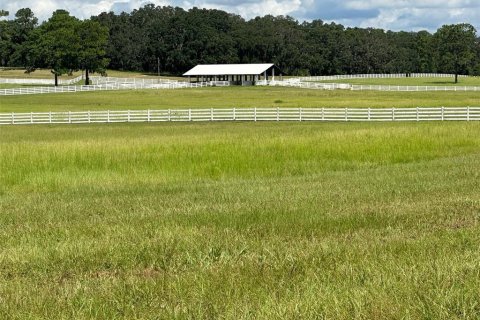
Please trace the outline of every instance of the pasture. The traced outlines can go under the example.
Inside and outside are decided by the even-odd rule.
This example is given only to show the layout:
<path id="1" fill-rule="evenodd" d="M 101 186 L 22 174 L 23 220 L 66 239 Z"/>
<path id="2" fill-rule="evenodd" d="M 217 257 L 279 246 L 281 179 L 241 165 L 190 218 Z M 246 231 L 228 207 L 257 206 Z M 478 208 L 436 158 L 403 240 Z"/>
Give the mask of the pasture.
<path id="1" fill-rule="evenodd" d="M 383 319 L 387 318 L 428 319 L 477 318 L 480 313 L 479 297 L 480 277 L 480 122 L 390 123 L 219 123 L 164 123 L 10 126 L 0 126 L 0 243 L 0 318 L 149 319 L 302 319 Z M 479 92 L 422 92 L 330 91 L 275 87 L 218 87 L 195 89 L 86 92 L 0 97 L 0 112 L 274 107 L 448 107 L 479 106 Z"/>
<path id="2" fill-rule="evenodd" d="M 53 79 L 53 75 L 49 69 L 39 69 L 34 71 L 30 73 L 26 73 L 25 70 L 19 69 L 0 69 L 0 78 L 7 78 L 30 79 Z M 130 78 L 158 78 L 157 74 L 153 74 L 140 72 L 127 71 L 111 70 L 107 70 L 107 75 L 111 77 Z M 70 74 L 66 74 L 58 77 L 60 79 L 70 79 L 75 78 L 82 75 L 82 71 L 75 71 Z M 177 80 L 181 79 L 183 80 L 184 78 L 166 76 L 162 75 L 160 78 L 177 79 Z M 92 73 L 91 76 L 95 76 L 100 75 L 96 73 Z"/>
<path id="3" fill-rule="evenodd" d="M 188 108 L 277 107 L 372 107 L 455 107 L 480 106 L 479 92 L 398 92 L 356 91 L 340 90 L 332 91 L 277 87 L 210 87 L 210 88 L 163 90 L 150 89 L 133 91 L 134 90 L 69 93 L 29 95 L 19 96 L 1 96 L 0 112 L 62 111 L 148 109 Z"/>
<path id="4" fill-rule="evenodd" d="M 480 282 L 480 123 L 253 123 L 65 125 L 0 127 L 0 216 L 2 249 L 0 253 L 0 318 L 149 319 L 153 318 L 232 319 L 299 319 L 324 318 L 343 319 L 428 318 L 433 319 L 476 318 L 480 312 L 478 301 Z"/>

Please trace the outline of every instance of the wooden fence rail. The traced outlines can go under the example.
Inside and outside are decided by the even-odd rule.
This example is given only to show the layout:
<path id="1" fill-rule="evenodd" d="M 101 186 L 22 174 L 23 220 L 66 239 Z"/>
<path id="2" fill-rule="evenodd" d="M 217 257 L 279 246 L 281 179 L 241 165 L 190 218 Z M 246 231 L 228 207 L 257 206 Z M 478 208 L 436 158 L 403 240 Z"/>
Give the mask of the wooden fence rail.
<path id="1" fill-rule="evenodd" d="M 158 89 L 172 89 L 195 88 L 218 86 L 229 86 L 229 82 L 225 81 L 216 81 L 193 83 L 172 81 L 174 82 L 163 82 L 153 83 L 147 82 L 125 83 L 110 83 L 95 85 L 68 86 L 36 87 L 29 87 L 6 89 L 0 89 L 0 96 L 36 94 L 53 93 L 83 92 L 88 91 L 99 91 L 122 90 Z"/>
<path id="2" fill-rule="evenodd" d="M 435 108 L 241 108 L 199 109 L 135 110 L 79 111 L 57 112 L 4 113 L 0 113 L 0 125 L 19 124 L 59 124 L 66 123 L 70 124 L 91 123 L 143 122 L 153 122 L 198 121 L 202 122 L 219 121 L 356 121 L 378 121 L 382 122 L 395 121 L 480 121 L 480 107 L 437 107 Z"/>
<path id="3" fill-rule="evenodd" d="M 22 78 L 0 78 L 0 84 L 26 84 L 47 85 L 54 85 L 55 82 L 54 79 L 50 79 Z M 61 85 L 71 85 L 83 80 L 83 76 L 82 75 L 75 78 L 69 79 L 58 79 L 58 84 Z"/>
<path id="4" fill-rule="evenodd" d="M 342 75 L 320 76 L 316 76 L 300 77 L 299 80 L 302 81 L 326 81 L 333 80 L 356 79 L 384 79 L 403 78 L 407 78 L 407 74 L 405 73 L 398 74 L 362 74 Z M 415 78 L 452 78 L 456 75 L 452 74 L 432 73 L 409 73 L 408 77 Z M 459 75 L 459 77 L 464 78 L 470 76 L 464 75 Z"/>

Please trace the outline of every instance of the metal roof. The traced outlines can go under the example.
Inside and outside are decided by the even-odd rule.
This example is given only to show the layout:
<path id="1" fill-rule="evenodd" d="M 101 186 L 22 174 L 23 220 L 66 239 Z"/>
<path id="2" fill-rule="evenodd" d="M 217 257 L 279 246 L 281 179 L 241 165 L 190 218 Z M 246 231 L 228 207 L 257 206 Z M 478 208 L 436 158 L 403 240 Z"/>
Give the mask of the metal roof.
<path id="1" fill-rule="evenodd" d="M 187 72 L 182 75 L 187 76 L 204 76 L 227 75 L 258 75 L 263 73 L 267 70 L 274 66 L 274 64 L 216 64 L 214 65 L 198 65 L 193 68 Z"/>

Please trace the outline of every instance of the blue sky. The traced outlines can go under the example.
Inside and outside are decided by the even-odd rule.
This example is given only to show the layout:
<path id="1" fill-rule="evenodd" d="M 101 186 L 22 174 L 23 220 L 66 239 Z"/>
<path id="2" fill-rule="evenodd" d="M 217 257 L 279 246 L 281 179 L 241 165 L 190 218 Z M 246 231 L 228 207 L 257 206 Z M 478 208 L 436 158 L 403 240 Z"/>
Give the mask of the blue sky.
<path id="1" fill-rule="evenodd" d="M 443 24 L 466 22 L 471 23 L 480 31 L 480 0 L 336 0 L 200 0 L 40 0 L 0 0 L 0 9 L 9 10 L 12 16 L 19 8 L 30 7 L 41 20 L 47 19 L 55 9 L 66 9 L 79 18 L 86 18 L 104 11 L 127 12 L 147 4 L 180 6 L 186 9 L 196 6 L 206 8 L 215 8 L 239 14 L 247 19 L 268 14 L 277 15 L 290 15 L 299 20 L 307 20 L 320 19 L 328 22 L 333 21 L 349 26 L 370 27 L 375 27 L 393 30 L 401 30 L 410 31 L 427 30 L 434 31 Z"/>

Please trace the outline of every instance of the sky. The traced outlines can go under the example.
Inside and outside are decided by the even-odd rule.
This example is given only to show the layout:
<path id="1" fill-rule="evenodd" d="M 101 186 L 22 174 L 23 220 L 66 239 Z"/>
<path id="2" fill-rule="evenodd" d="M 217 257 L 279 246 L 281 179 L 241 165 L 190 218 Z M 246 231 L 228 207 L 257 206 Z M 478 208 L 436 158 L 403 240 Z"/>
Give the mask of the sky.
<path id="1" fill-rule="evenodd" d="M 268 14 L 275 15 L 289 15 L 301 21 L 319 19 L 328 22 L 332 21 L 348 26 L 381 28 L 396 31 L 402 30 L 409 31 L 429 30 L 433 32 L 444 24 L 449 24 L 466 22 L 473 24 L 480 33 L 480 0 L 337 0 L 0 0 L 0 9 L 9 10 L 11 18 L 18 9 L 27 7 L 31 8 L 40 21 L 47 20 L 55 9 L 65 9 L 75 16 L 84 19 L 105 11 L 113 11 L 117 13 L 124 11 L 129 12 L 149 3 L 162 6 L 177 6 L 187 9 L 194 7 L 218 9 L 233 13 L 239 14 L 247 19 Z"/>

